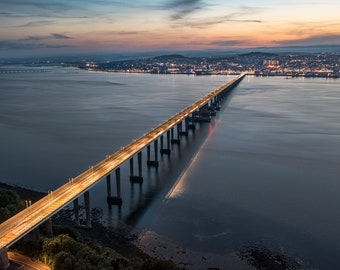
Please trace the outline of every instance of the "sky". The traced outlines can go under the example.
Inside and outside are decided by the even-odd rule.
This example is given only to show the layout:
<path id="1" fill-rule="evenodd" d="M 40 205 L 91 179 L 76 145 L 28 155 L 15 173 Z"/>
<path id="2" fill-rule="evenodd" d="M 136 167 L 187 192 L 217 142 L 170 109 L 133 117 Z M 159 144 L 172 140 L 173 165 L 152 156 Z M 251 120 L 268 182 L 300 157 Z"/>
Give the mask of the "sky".
<path id="1" fill-rule="evenodd" d="M 170 50 L 187 50 L 226 49 L 283 46 L 303 46 L 333 44 L 340 44 L 340 0 L 269 0 L 208 0 L 137 0 L 131 1 L 121 0 L 0 0 L 0 56 L 27 54 L 31 55 L 45 53 L 61 54 L 67 52 L 102 52 Z"/>

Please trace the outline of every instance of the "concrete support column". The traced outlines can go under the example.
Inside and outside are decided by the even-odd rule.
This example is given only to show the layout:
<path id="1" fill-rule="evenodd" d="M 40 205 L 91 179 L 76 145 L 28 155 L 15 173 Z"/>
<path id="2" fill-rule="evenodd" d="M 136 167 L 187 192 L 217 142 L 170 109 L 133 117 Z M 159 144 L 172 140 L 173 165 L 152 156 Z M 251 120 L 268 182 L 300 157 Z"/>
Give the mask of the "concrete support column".
<path id="1" fill-rule="evenodd" d="M 109 173 L 106 177 L 107 189 L 107 197 L 111 197 L 111 176 Z"/>
<path id="2" fill-rule="evenodd" d="M 160 137 L 160 149 L 163 149 L 164 145 L 163 147 L 164 143 L 164 139 L 162 134 Z"/>
<path id="3" fill-rule="evenodd" d="M 183 132 L 183 122 L 181 122 L 181 126 L 179 127 L 181 127 L 180 134 L 182 136 L 188 137 L 188 118 L 185 118 L 184 121 L 184 129 L 185 129 Z"/>
<path id="4" fill-rule="evenodd" d="M 155 162 L 158 163 L 158 141 L 157 138 L 154 142 L 154 148 L 155 158 Z"/>
<path id="5" fill-rule="evenodd" d="M 139 172 L 138 176 L 134 175 L 133 164 L 133 156 L 130 160 L 130 182 L 133 183 L 138 183 L 142 184 L 143 183 L 142 170 L 142 152 L 140 152 L 137 154 L 138 158 L 138 172 Z"/>
<path id="6" fill-rule="evenodd" d="M 120 177 L 120 168 L 117 168 L 115 172 L 116 176 L 116 180 L 117 196 L 119 198 L 121 198 L 121 192 Z"/>
<path id="7" fill-rule="evenodd" d="M 170 131 L 167 131 L 167 148 L 170 149 Z"/>
<path id="8" fill-rule="evenodd" d="M 154 142 L 154 160 L 151 160 L 150 157 L 150 144 L 148 147 L 148 159 L 147 163 L 148 167 L 156 167 L 156 169 L 159 165 L 158 158 L 158 141 L 157 138 Z"/>
<path id="9" fill-rule="evenodd" d="M 168 131 L 167 134 L 167 148 L 164 148 L 164 138 L 162 134 L 160 137 L 160 153 L 163 154 L 168 154 L 168 156 L 171 152 L 170 147 L 170 131 Z"/>
<path id="10" fill-rule="evenodd" d="M 90 204 L 90 196 L 89 191 L 86 191 L 84 194 L 85 209 L 86 221 L 86 227 L 88 228 L 92 228 L 91 221 Z"/>
<path id="11" fill-rule="evenodd" d="M 48 237 L 53 237 L 53 231 L 52 222 L 52 218 L 50 218 L 45 221 L 45 225 L 46 233 Z"/>
<path id="12" fill-rule="evenodd" d="M 33 241 L 36 245 L 39 241 L 40 239 L 40 234 L 39 227 L 35 227 L 37 228 L 34 228 L 32 232 L 33 232 Z"/>
<path id="13" fill-rule="evenodd" d="M 121 206 L 122 204 L 121 192 L 120 187 L 120 168 L 117 168 L 115 172 L 116 178 L 116 184 L 117 192 L 117 196 L 112 196 L 111 187 L 111 178 L 110 174 L 106 176 L 107 184 L 108 195 L 107 198 L 107 202 L 109 206 L 110 209 L 111 205 L 116 205 Z"/>
<path id="14" fill-rule="evenodd" d="M 151 158 L 150 150 L 151 152 L 150 148 L 150 145 L 148 145 L 147 148 L 147 161 L 148 163 L 151 159 L 150 156 Z"/>
<path id="15" fill-rule="evenodd" d="M 174 128 L 171 129 L 171 134 L 172 132 L 171 137 L 171 143 L 174 144 L 180 144 L 179 133 L 179 128 L 180 130 L 178 123 L 177 125 L 177 137 L 175 140 L 174 135 Z"/>
<path id="16" fill-rule="evenodd" d="M 188 127 L 187 125 L 188 130 L 192 130 L 194 133 L 195 129 L 195 126 L 196 128 L 194 120 L 194 116 L 192 113 L 190 117 L 191 119 L 190 123 L 188 123 Z M 188 120 L 189 122 L 189 119 Z"/>
<path id="17" fill-rule="evenodd" d="M 140 152 L 137 154 L 138 158 L 138 167 L 139 177 L 142 177 L 142 152 Z"/>
<path id="18" fill-rule="evenodd" d="M 5 248 L 1 248 L 0 251 L 0 270 L 5 270 L 9 268 L 10 267 L 10 263 L 8 258 L 7 249 Z"/>
<path id="19" fill-rule="evenodd" d="M 133 169 L 134 163 L 133 165 L 134 161 L 133 163 L 133 157 L 131 157 L 129 161 L 130 163 L 130 176 L 131 178 L 134 174 L 134 167 Z"/>
<path id="20" fill-rule="evenodd" d="M 80 226 L 79 211 L 79 205 L 78 198 L 77 198 L 73 200 L 74 210 L 75 222 L 75 226 Z"/>

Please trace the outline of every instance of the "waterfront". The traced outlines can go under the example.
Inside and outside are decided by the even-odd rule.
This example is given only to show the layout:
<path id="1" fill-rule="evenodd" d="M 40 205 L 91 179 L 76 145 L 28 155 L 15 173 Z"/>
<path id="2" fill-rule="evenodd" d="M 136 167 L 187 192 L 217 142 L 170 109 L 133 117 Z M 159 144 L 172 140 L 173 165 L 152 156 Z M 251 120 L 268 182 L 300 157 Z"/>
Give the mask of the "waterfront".
<path id="1" fill-rule="evenodd" d="M 262 245 L 298 258 L 310 265 L 322 269 L 335 269 L 339 267 L 336 255 L 339 251 L 339 201 L 337 194 L 340 186 L 337 182 L 340 140 L 340 126 L 338 118 L 339 81 L 320 79 L 295 79 L 246 77 L 212 123 L 201 126 L 194 135 L 183 141 L 180 148 L 175 147 L 170 160 L 163 158 L 158 171 L 144 169 L 145 182 L 141 190 L 138 186 L 131 187 L 128 181 L 127 165 L 123 169 L 126 181 L 123 187 L 123 205 L 121 215 L 139 231 L 143 231 L 145 235 L 158 235 L 194 252 L 222 256 L 232 253 L 250 243 Z M 1 180 L 46 191 L 57 187 L 93 164 L 131 141 L 230 79 L 228 76 L 201 76 L 92 73 L 72 69 L 52 68 L 50 72 L 42 74 L 2 74 L 0 120 L 1 128 Z M 105 202 L 105 187 L 105 182 L 91 190 L 93 206 L 101 207 L 108 214 Z M 107 218 L 112 225 L 118 220 L 115 207 Z"/>

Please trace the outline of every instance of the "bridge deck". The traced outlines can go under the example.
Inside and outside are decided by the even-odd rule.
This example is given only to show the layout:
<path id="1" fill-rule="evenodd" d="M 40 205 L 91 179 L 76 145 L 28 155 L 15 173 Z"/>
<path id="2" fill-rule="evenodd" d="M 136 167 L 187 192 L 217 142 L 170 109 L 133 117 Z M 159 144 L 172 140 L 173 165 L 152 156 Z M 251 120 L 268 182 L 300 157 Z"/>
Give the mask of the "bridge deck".
<path id="1" fill-rule="evenodd" d="M 22 237 L 45 221 L 62 208 L 89 189 L 107 175 L 144 148 L 188 116 L 211 100 L 215 96 L 242 79 L 246 75 L 242 74 L 223 85 L 166 121 L 134 141 L 87 170 L 67 183 L 52 192 L 37 202 L 23 210 L 0 225 L 0 249 L 7 248 Z"/>

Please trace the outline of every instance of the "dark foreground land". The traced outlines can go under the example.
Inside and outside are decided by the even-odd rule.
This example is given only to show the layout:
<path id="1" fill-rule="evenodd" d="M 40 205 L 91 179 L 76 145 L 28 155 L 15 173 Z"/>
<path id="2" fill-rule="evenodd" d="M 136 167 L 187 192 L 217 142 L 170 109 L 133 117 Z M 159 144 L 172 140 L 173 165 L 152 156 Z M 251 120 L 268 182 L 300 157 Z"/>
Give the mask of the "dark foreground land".
<path id="1" fill-rule="evenodd" d="M 101 222 L 102 212 L 97 209 L 93 209 L 91 213 L 93 222 L 91 230 L 76 228 L 73 225 L 73 216 L 72 209 L 66 208 L 53 217 L 55 240 L 49 240 L 48 244 L 55 249 L 57 244 L 63 241 L 69 245 L 77 241 L 81 242 L 78 246 L 83 248 L 85 244 L 90 249 L 94 249 L 103 252 L 107 252 L 108 248 L 119 257 L 116 264 L 109 269 L 160 269 L 164 270 L 169 269 L 186 269 L 177 266 L 173 263 L 169 261 L 159 260 L 153 258 L 134 245 L 137 236 L 130 233 L 132 228 L 122 222 L 119 228 L 109 228 L 104 226 Z M 285 270 L 303 269 L 302 262 L 284 255 L 272 252 L 264 247 L 252 246 L 248 246 L 236 253 L 240 259 L 246 263 L 249 267 L 248 269 L 275 270 Z M 11 190 L 16 192 L 20 197 L 22 201 L 29 200 L 33 203 L 46 195 L 45 193 L 31 190 L 16 186 L 0 183 L 0 190 Z M 41 247 L 32 249 L 31 245 L 33 245 L 32 240 L 26 237 L 25 239 L 15 246 L 16 250 L 23 252 L 30 256 L 39 257 L 39 255 L 33 252 L 39 252 Z M 220 268 L 206 268 L 211 270 Z M 63 256 L 67 255 L 64 251 Z M 53 266 L 53 263 L 48 263 Z M 27 243 L 20 243 L 25 241 Z"/>

